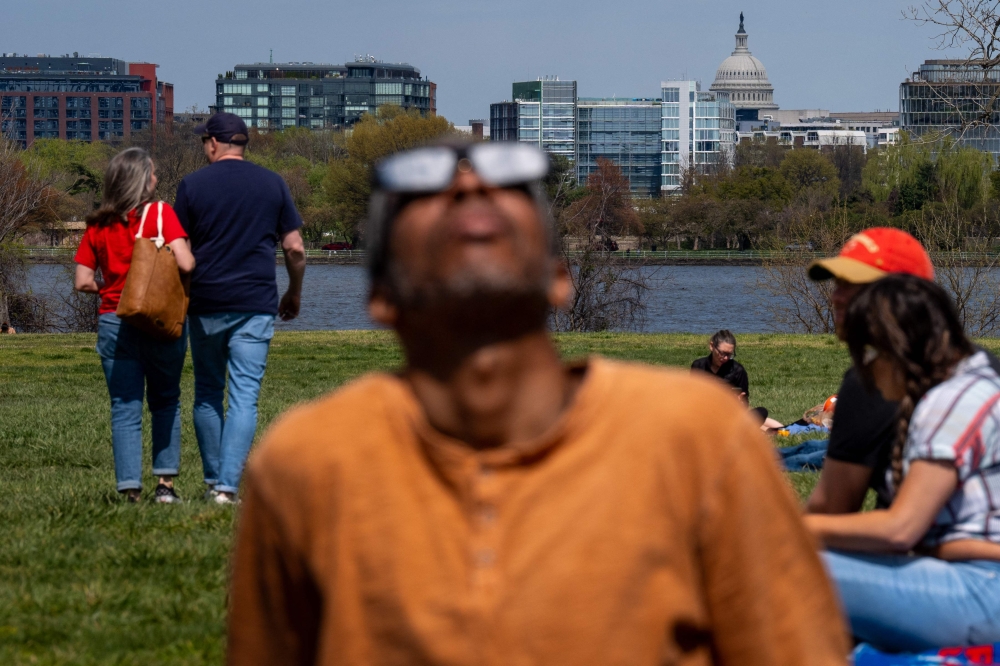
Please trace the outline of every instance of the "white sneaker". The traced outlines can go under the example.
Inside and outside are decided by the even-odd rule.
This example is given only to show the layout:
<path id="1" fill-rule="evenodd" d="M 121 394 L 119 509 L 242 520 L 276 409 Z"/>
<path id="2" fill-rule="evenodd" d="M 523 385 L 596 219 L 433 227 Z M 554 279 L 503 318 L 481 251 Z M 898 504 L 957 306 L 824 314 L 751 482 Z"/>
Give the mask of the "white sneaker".
<path id="1" fill-rule="evenodd" d="M 214 490 L 211 491 L 214 495 L 211 500 L 213 502 L 220 505 L 240 505 L 240 500 L 235 497 L 235 495 L 228 493 Z"/>

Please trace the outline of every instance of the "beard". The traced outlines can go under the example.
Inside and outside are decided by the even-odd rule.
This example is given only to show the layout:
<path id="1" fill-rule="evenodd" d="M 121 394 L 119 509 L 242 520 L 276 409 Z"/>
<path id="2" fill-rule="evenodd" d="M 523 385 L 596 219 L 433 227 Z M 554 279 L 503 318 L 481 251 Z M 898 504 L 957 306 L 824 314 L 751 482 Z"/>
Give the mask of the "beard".
<path id="1" fill-rule="evenodd" d="M 434 329 L 448 333 L 447 337 L 460 338 L 473 345 L 520 337 L 525 334 L 545 329 L 549 313 L 548 289 L 552 275 L 549 261 L 542 267 L 523 266 L 519 271 L 500 270 L 493 265 L 469 265 L 444 278 L 418 281 L 403 273 L 398 263 L 389 270 L 389 285 L 400 314 L 400 324 L 406 328 L 421 329 L 424 334 L 431 334 Z"/>

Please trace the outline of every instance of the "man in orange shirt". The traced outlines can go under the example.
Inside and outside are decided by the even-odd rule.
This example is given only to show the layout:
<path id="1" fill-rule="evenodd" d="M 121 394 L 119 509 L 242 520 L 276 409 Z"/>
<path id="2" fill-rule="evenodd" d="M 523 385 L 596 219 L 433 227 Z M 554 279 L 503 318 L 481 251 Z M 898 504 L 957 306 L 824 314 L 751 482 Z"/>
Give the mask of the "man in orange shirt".
<path id="1" fill-rule="evenodd" d="M 441 144 L 399 154 L 379 164 L 367 238 L 373 318 L 397 332 L 407 360 L 399 374 L 371 374 L 284 416 L 270 431 L 249 465 L 234 560 L 228 624 L 230 664 L 723 664 L 793 666 L 845 664 L 849 647 L 837 605 L 799 511 L 773 460 L 773 451 L 738 400 L 710 378 L 599 359 L 565 366 L 546 330 L 548 311 L 567 303 L 572 286 L 539 185 L 548 161 L 534 148 L 516 143 Z"/>

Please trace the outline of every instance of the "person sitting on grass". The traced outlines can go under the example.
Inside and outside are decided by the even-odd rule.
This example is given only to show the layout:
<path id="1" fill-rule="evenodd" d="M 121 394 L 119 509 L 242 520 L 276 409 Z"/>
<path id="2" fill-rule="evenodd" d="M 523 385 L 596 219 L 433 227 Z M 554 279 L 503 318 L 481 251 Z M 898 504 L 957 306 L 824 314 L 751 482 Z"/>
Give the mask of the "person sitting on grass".
<path id="1" fill-rule="evenodd" d="M 856 368 L 852 366 L 844 373 L 842 382 L 837 392 L 838 402 L 820 478 L 806 504 L 807 512 L 837 514 L 861 511 L 868 489 L 874 490 L 877 508 L 887 508 L 893 499 L 886 480 L 895 433 L 896 404 L 882 396 L 878 391 L 864 387 Z M 894 228 L 874 227 L 857 234 L 847 241 L 837 256 L 814 261 L 808 268 L 808 276 L 814 281 L 836 280 L 831 296 L 836 336 L 842 341 L 847 339 L 846 313 L 857 294 L 867 285 L 888 275 L 905 274 L 934 281 L 934 270 L 929 255 L 918 240 L 906 232 Z M 986 352 L 991 366 L 1000 375 L 1000 360 Z"/>
<path id="2" fill-rule="evenodd" d="M 9 322 L 5 322 L 0 325 L 0 334 L 17 334 L 15 329 Z"/>
<path id="3" fill-rule="evenodd" d="M 87 218 L 87 226 L 74 259 L 76 263 L 75 289 L 82 292 L 100 294 L 97 345 L 111 400 L 111 430 L 117 488 L 131 502 L 139 502 L 142 486 L 142 423 L 144 394 L 151 415 L 153 474 L 159 477 L 154 496 L 157 503 L 172 503 L 180 501 L 172 485 L 180 464 L 180 382 L 187 346 L 186 332 L 172 342 L 157 341 L 116 316 L 116 311 L 131 263 L 134 244 L 142 223 L 142 237 L 156 237 L 158 232 L 156 204 L 152 204 L 143 224 L 145 205 L 152 202 L 157 182 L 153 162 L 148 152 L 140 148 L 129 148 L 113 157 L 105 174 L 101 207 Z M 196 265 L 186 235 L 170 204 L 162 203 L 164 241 L 173 253 L 181 273 L 189 273 Z M 96 278 L 99 269 L 103 279 Z"/>
<path id="4" fill-rule="evenodd" d="M 896 495 L 889 509 L 842 515 L 806 515 L 807 526 L 830 550 L 823 555 L 839 591 L 855 637 L 885 650 L 914 652 L 942 646 L 962 646 L 1000 642 L 1000 487 L 1000 376 L 992 369 L 985 353 L 977 350 L 966 337 L 953 302 L 940 286 L 913 276 L 899 275 L 880 279 L 856 296 L 847 315 L 848 344 L 855 366 L 866 384 L 875 386 L 887 400 L 897 402 L 896 438 L 891 451 L 889 483 Z"/>
<path id="5" fill-rule="evenodd" d="M 690 364 L 692 371 L 703 371 L 713 375 L 730 385 L 744 404 L 749 407 L 749 384 L 748 375 L 743 365 L 735 360 L 736 350 L 736 340 L 734 334 L 727 329 L 717 331 L 710 339 L 709 344 L 710 355 L 699 358 Z M 781 423 L 769 417 L 769 411 L 763 407 L 757 407 L 750 410 L 757 414 L 762 424 L 762 430 L 771 431 L 784 427 Z"/>

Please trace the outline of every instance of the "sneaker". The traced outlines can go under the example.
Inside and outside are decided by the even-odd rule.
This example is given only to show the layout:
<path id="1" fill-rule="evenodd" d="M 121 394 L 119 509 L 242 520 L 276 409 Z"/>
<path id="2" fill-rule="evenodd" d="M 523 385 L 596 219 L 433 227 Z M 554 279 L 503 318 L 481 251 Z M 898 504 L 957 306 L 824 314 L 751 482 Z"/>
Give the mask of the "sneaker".
<path id="1" fill-rule="evenodd" d="M 240 505 L 240 500 L 230 493 L 222 492 L 213 490 L 214 496 L 212 500 L 215 504 L 222 505 Z"/>
<path id="2" fill-rule="evenodd" d="M 220 493 L 213 488 L 209 487 L 204 493 L 202 499 L 205 501 L 211 502 L 215 501 L 216 496 Z"/>
<path id="3" fill-rule="evenodd" d="M 141 491 L 137 489 L 128 489 L 130 490 L 119 491 L 124 495 L 127 502 L 130 503 L 139 503 L 141 500 Z"/>
<path id="4" fill-rule="evenodd" d="M 155 488 L 154 501 L 157 503 L 181 503 L 182 501 L 176 493 L 173 488 L 161 483 Z"/>

